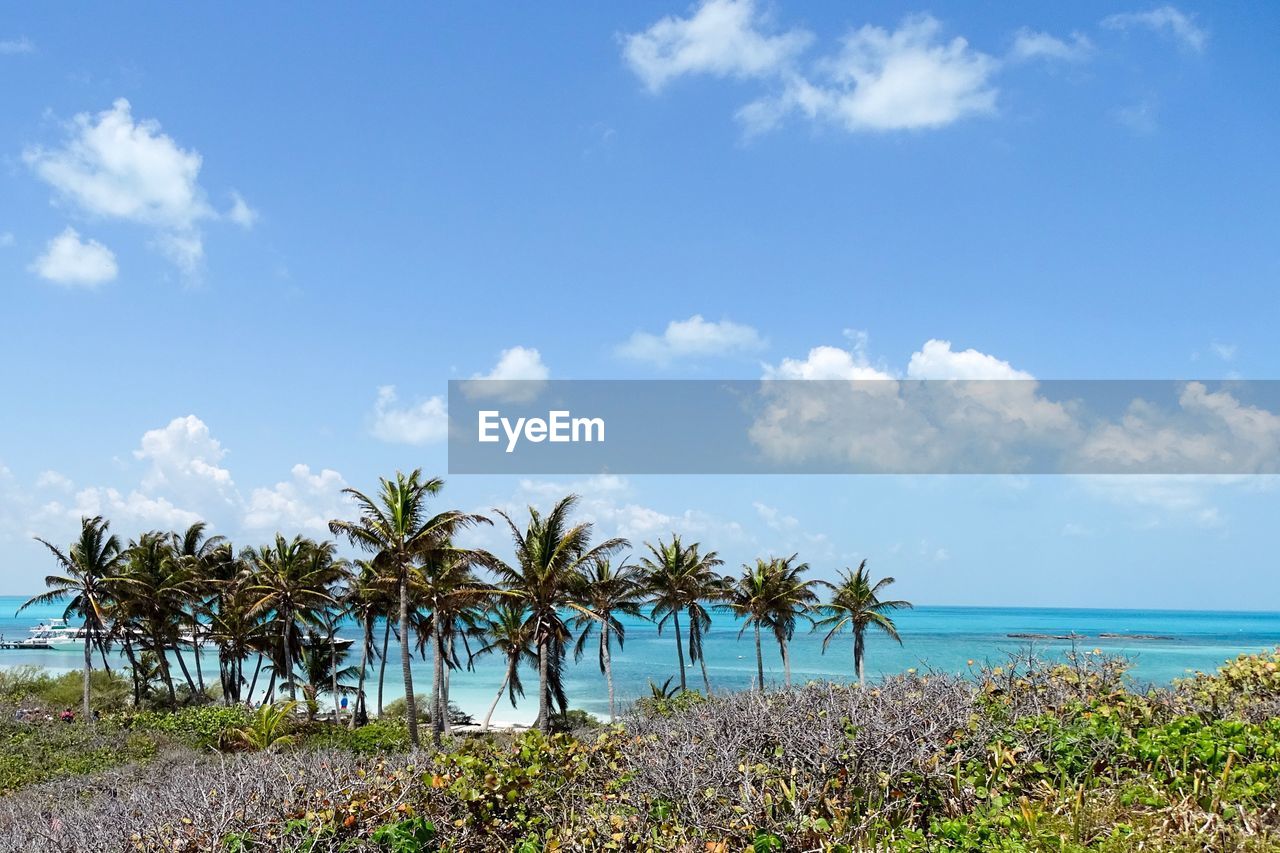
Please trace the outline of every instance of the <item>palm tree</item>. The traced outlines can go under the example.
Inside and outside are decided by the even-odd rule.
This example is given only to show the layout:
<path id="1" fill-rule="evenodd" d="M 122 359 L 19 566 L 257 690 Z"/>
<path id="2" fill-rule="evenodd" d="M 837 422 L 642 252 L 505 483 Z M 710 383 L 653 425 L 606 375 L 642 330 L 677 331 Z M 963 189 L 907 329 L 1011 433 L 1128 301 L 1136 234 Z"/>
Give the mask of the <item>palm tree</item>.
<path id="1" fill-rule="evenodd" d="M 582 594 L 582 602 L 592 612 L 593 616 L 579 615 L 573 620 L 580 632 L 575 648 L 575 660 L 580 660 L 585 650 L 586 644 L 598 625 L 599 629 L 598 651 L 600 671 L 605 676 L 608 690 L 610 721 L 616 722 L 615 698 L 611 659 L 611 640 L 615 635 L 620 651 L 625 641 L 625 626 L 618 620 L 617 615 L 641 616 L 643 585 L 640 567 L 624 562 L 615 569 L 609 560 L 602 558 L 589 565 L 584 572 L 586 582 Z"/>
<path id="2" fill-rule="evenodd" d="M 385 585 L 369 560 L 358 560 L 353 563 L 354 572 L 343 599 L 343 603 L 348 613 L 357 619 L 361 628 L 361 658 L 358 671 L 355 705 L 348 727 L 354 730 L 358 718 L 365 707 L 364 688 L 369 657 L 375 652 L 373 633 L 374 624 L 385 596 Z"/>
<path id="3" fill-rule="evenodd" d="M 407 476 L 398 471 L 394 480 L 380 479 L 380 491 L 375 499 L 351 487 L 342 491 L 356 503 L 361 517 L 353 521 L 333 520 L 328 524 L 332 533 L 345 537 L 354 545 L 374 555 L 370 563 L 379 574 L 394 582 L 399 592 L 399 609 L 401 664 L 405 690 L 406 715 L 411 745 L 418 748 L 417 712 L 413 688 L 409 639 L 411 577 L 414 566 L 435 552 L 451 549 L 448 544 L 457 531 L 488 519 L 450 510 L 429 518 L 427 511 L 427 500 L 441 491 L 444 482 L 439 478 L 423 479 L 419 469 Z"/>
<path id="4" fill-rule="evenodd" d="M 645 585 L 652 607 L 652 615 L 660 633 L 669 620 L 674 623 L 681 692 L 687 689 L 684 653 L 680 622 L 680 611 L 686 611 L 690 624 L 690 660 L 701 662 L 705 688 L 710 694 L 710 684 L 703 655 L 702 640 L 710 625 L 710 615 L 702 602 L 716 600 L 721 597 L 724 582 L 714 570 L 723 563 L 714 551 L 701 556 L 698 542 L 686 547 L 674 533 L 669 544 L 658 541 L 657 545 L 646 543 L 651 555 L 642 558 L 640 564 L 645 572 Z"/>
<path id="5" fill-rule="evenodd" d="M 901 644 L 902 640 L 892 619 L 886 614 L 894 610 L 911 608 L 913 604 L 904 600 L 881 600 L 879 596 L 882 590 L 895 582 L 894 577 L 886 577 L 872 584 L 865 558 L 855 571 L 843 570 L 839 583 L 822 582 L 833 591 L 832 601 L 818 608 L 826 617 L 815 624 L 815 629 L 824 628 L 829 629 L 823 641 L 823 653 L 835 636 L 850 627 L 853 633 L 853 655 L 855 671 L 860 683 L 865 684 L 864 657 L 866 631 L 870 627 L 876 628 Z"/>
<path id="6" fill-rule="evenodd" d="M 533 506 L 528 507 L 529 519 L 523 531 L 504 511 L 495 510 L 508 524 L 514 542 L 515 566 L 495 561 L 489 566 L 497 573 L 502 591 L 526 607 L 538 658 L 539 678 L 539 709 L 538 724 L 544 733 L 550 733 L 552 686 L 559 684 L 566 644 L 572 634 L 562 615 L 565 611 L 594 618 L 599 618 L 580 601 L 586 582 L 583 569 L 629 545 L 625 539 L 613 538 L 592 546 L 590 542 L 593 529 L 592 523 L 570 524 L 569 517 L 578 501 L 577 494 L 563 497 L 545 517 Z M 563 712 L 566 704 L 562 688 L 555 697 Z"/>
<path id="7" fill-rule="evenodd" d="M 255 574 L 245 590 L 252 599 L 249 614 L 271 614 L 280 631 L 280 658 L 284 667 L 285 685 L 289 690 L 291 700 L 296 698 L 296 683 L 294 679 L 293 664 L 297 650 L 294 630 L 296 626 L 314 624 L 318 613 L 337 603 L 329 589 L 341 576 L 343 565 L 336 557 L 333 543 L 315 543 L 298 535 L 287 541 L 283 535 L 277 534 L 274 543 L 249 552 L 249 560 Z"/>
<path id="8" fill-rule="evenodd" d="M 120 541 L 109 533 L 109 523 L 100 516 L 82 518 L 79 538 L 65 553 L 46 540 L 37 538 L 53 555 L 62 573 L 45 577 L 48 591 L 23 603 L 18 612 L 34 605 L 43 605 L 72 596 L 64 611 L 64 618 L 79 617 L 84 620 L 83 712 L 85 721 L 91 723 L 90 689 L 93 644 L 104 642 L 106 634 L 106 614 L 109 603 L 111 578 L 116 575 L 122 561 Z"/>
<path id="9" fill-rule="evenodd" d="M 810 570 L 807 563 L 794 564 L 797 554 L 786 558 L 777 558 L 770 561 L 771 587 L 766 623 L 773 633 L 778 644 L 784 667 L 784 683 L 787 688 L 791 688 L 791 664 L 789 652 L 789 643 L 793 637 L 796 625 L 800 618 L 809 618 L 808 614 L 819 601 L 814 589 L 817 582 L 803 580 L 802 576 Z"/>
<path id="10" fill-rule="evenodd" d="M 335 703 L 335 721 L 340 694 L 350 691 L 340 684 L 358 675 L 355 666 L 344 665 L 347 651 L 338 649 L 331 630 L 322 634 L 310 628 L 300 649 L 299 663 L 301 672 L 296 686 L 301 688 L 306 704 L 308 719 L 314 719 L 320 695 L 327 692 L 332 695 Z M 289 683 L 291 694 L 295 684 Z"/>
<path id="11" fill-rule="evenodd" d="M 536 667 L 538 660 L 536 647 L 532 640 L 532 623 L 527 617 L 527 611 L 524 605 L 507 601 L 499 601 L 490 612 L 485 629 L 487 640 L 476 652 L 474 657 L 496 652 L 502 656 L 506 665 L 503 679 L 483 721 L 481 731 L 487 731 L 495 709 L 504 692 L 508 693 L 512 707 L 516 708 L 516 698 L 525 696 L 519 672 L 521 662 Z"/>
<path id="12" fill-rule="evenodd" d="M 205 533 L 207 525 L 202 521 L 191 524 L 185 531 L 171 533 L 171 547 L 175 559 L 182 562 L 189 580 L 187 592 L 189 596 L 187 616 L 191 633 L 198 689 L 203 697 L 205 689 L 201 658 L 201 635 L 203 631 L 201 616 L 207 614 L 209 607 L 208 596 L 214 589 L 213 567 L 216 561 L 225 554 L 221 550 L 226 543 L 225 538 L 220 536 L 207 537 Z"/>
<path id="13" fill-rule="evenodd" d="M 753 627 L 758 674 L 757 688 L 763 692 L 765 683 L 762 652 L 761 629 L 768 619 L 770 588 L 770 562 L 759 558 L 754 566 L 747 564 L 743 566 L 743 573 L 738 578 L 727 579 L 725 605 L 743 620 L 739 633 L 739 639 L 748 626 Z"/>
<path id="14" fill-rule="evenodd" d="M 177 648 L 179 630 L 190 594 L 190 580 L 185 565 L 174 558 L 169 535 L 155 531 L 141 534 L 124 553 L 125 560 L 124 571 L 112 581 L 119 608 L 117 620 L 130 643 L 135 633 L 145 644 L 145 648 L 155 655 L 161 679 L 168 692 L 170 704 L 176 704 L 177 698 L 167 653 L 172 648 L 192 694 L 196 693 L 196 687 Z"/>
<path id="15" fill-rule="evenodd" d="M 485 601 L 493 593 L 474 576 L 471 566 L 474 560 L 481 559 L 479 553 L 455 548 L 447 541 L 431 551 L 414 573 L 415 597 L 429 612 L 423 623 L 432 648 L 433 668 L 433 684 L 431 717 L 433 742 L 438 745 L 447 726 L 448 706 L 446 666 L 451 668 L 457 665 L 452 646 L 468 610 Z"/>

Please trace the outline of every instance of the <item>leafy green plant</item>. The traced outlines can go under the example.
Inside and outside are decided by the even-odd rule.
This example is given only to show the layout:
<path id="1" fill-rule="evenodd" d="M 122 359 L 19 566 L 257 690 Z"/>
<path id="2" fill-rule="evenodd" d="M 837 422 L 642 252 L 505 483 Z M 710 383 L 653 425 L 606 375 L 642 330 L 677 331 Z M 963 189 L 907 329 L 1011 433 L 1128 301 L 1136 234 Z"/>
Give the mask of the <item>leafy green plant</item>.
<path id="1" fill-rule="evenodd" d="M 393 823 L 385 824 L 373 830 L 369 838 L 381 848 L 391 853 L 423 853 L 439 849 L 435 846 L 436 830 L 434 823 L 421 817 L 414 817 Z"/>
<path id="2" fill-rule="evenodd" d="M 290 716 L 298 705 L 297 701 L 287 701 L 279 704 L 271 705 L 264 704 L 257 710 L 247 726 L 231 730 L 229 734 L 229 740 L 242 745 L 252 751 L 276 751 L 296 743 L 298 739 L 296 735 L 286 732 Z"/>

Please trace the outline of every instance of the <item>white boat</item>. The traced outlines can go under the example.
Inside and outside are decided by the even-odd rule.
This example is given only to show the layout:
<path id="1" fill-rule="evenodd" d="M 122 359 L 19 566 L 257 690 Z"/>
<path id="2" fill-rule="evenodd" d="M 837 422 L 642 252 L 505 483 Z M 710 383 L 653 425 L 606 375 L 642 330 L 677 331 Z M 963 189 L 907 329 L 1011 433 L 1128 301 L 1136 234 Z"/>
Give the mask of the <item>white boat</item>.
<path id="1" fill-rule="evenodd" d="M 18 648 L 37 649 L 70 650 L 83 649 L 86 632 L 84 628 L 74 628 L 68 625 L 66 619 L 51 619 L 29 629 L 29 637 L 19 641 L 14 645 Z"/>

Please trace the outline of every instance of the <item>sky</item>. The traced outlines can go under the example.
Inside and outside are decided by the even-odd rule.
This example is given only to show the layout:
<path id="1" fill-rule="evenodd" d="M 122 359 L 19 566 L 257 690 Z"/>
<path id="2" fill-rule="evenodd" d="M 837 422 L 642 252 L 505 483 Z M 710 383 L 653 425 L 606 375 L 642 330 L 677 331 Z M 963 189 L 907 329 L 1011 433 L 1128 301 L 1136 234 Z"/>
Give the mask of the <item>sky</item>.
<path id="1" fill-rule="evenodd" d="M 1261 4 L 852 4 L 712 0 L 559 6 L 387 5 L 375 16 L 341 4 L 243 9 L 142 4 L 80 8 L 74 18 L 37 5 L 0 13 L 0 377 L 0 593 L 34 593 L 53 564 L 33 536 L 68 542 L 83 514 L 105 514 L 124 537 L 201 520 L 245 545 L 281 532 L 325 536 L 324 521 L 348 513 L 341 487 L 370 488 L 397 468 L 445 475 L 444 403 L 449 378 L 706 378 L 1017 375 L 1048 379 L 1275 377 L 1280 205 L 1279 8 Z M 823 578 L 864 558 L 907 599 L 934 604 L 1280 609 L 1274 526 L 1280 493 L 1263 477 L 514 477 L 448 476 L 439 507 L 517 509 L 575 491 L 600 532 L 648 542 L 676 531 L 720 552 L 731 567 L 760 555 L 799 553 Z M 496 529 L 474 539 L 502 553 Z"/>

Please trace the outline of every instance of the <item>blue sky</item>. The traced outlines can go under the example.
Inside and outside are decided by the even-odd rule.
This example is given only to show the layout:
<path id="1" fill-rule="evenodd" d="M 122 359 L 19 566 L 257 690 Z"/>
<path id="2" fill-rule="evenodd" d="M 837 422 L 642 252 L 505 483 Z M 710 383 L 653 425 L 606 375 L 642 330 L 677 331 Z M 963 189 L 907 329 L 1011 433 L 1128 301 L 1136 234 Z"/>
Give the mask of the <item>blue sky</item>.
<path id="1" fill-rule="evenodd" d="M 375 17 L 344 8 L 224 10 L 156 5 L 81 8 L 74 18 L 35 6 L 0 14 L 0 283 L 6 295 L 0 348 L 6 403 L 0 423 L 0 591 L 30 592 L 49 565 L 30 535 L 66 539 L 82 511 L 104 511 L 123 534 L 201 517 L 246 544 L 277 528 L 307 532 L 338 510 L 340 485 L 367 486 L 398 467 L 445 471 L 439 400 L 450 377 L 756 377 L 768 373 L 910 375 L 913 356 L 940 372 L 1020 370 L 1039 378 L 1268 377 L 1276 374 L 1280 112 L 1274 93 L 1280 9 L 1267 6 L 1100 4 L 796 4 L 720 2 L 543 7 L 390 6 Z M 912 599 L 933 603 L 1275 607 L 1280 591 L 1270 560 L 1277 499 L 1269 481 L 1027 478 L 565 478 L 555 482 L 452 477 L 441 500 L 468 509 L 546 501 L 572 487 L 604 531 L 645 539 L 677 529 L 738 562 L 763 552 L 800 550 L 822 574 L 866 556 Z"/>

